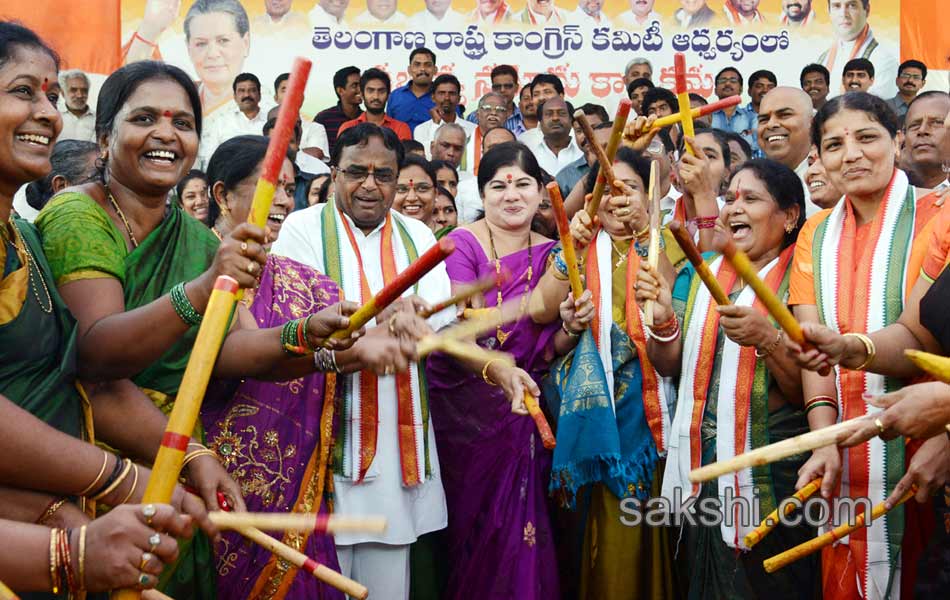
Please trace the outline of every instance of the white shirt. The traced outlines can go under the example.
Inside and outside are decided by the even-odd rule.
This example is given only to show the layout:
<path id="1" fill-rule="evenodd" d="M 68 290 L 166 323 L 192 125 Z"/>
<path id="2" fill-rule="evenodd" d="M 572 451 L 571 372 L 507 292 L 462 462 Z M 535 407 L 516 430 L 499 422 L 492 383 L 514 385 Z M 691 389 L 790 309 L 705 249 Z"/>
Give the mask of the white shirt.
<path id="1" fill-rule="evenodd" d="M 526 6 L 524 10 L 516 15 L 516 20 L 522 20 L 526 23 L 531 24 L 546 24 L 559 25 L 565 23 L 565 15 L 561 9 L 554 7 L 550 15 L 546 17 L 542 14 L 536 13 Z"/>
<path id="2" fill-rule="evenodd" d="M 434 429 L 430 422 L 428 436 L 431 476 L 427 476 L 424 482 L 411 488 L 403 488 L 397 430 L 398 417 L 394 376 L 378 377 L 378 427 L 377 451 L 370 469 L 377 474 L 357 484 L 347 478 L 334 475 L 336 514 L 353 515 L 379 515 L 387 518 L 387 530 L 381 534 L 355 533 L 335 534 L 335 543 L 343 545 L 371 542 L 395 545 L 411 544 L 422 534 L 444 528 L 447 524 L 447 507 L 441 479 Z M 281 234 L 271 250 L 276 254 L 289 257 L 325 273 L 321 220 L 322 209 L 333 204 L 321 204 L 291 213 L 282 227 Z M 377 293 L 384 285 L 380 256 L 382 236 L 382 224 L 366 235 L 346 215 L 363 260 L 365 275 L 372 293 Z M 451 285 L 444 264 L 440 264 L 420 280 L 417 294 L 433 304 L 451 296 Z M 398 215 L 394 210 L 391 217 L 401 220 L 420 255 L 436 243 L 434 235 L 424 223 Z M 436 331 L 454 320 L 454 310 L 447 310 L 433 316 L 428 321 Z M 397 266 L 405 268 L 400 262 L 405 254 L 399 233 L 392 235 Z M 352 394 L 352 385 L 348 382 L 345 388 Z M 356 373 L 342 378 L 356 378 Z M 340 243 L 350 243 L 344 238 Z"/>
<path id="3" fill-rule="evenodd" d="M 302 138 L 299 146 L 301 150 L 307 148 L 320 148 L 323 152 L 325 157 L 329 159 L 329 145 L 326 130 L 323 124 L 316 122 L 302 120 Z"/>
<path id="4" fill-rule="evenodd" d="M 82 115 L 77 117 L 67 109 L 61 111 L 63 124 L 63 127 L 57 141 L 66 140 L 76 140 L 96 142 L 95 129 L 95 113 L 88 106 L 86 112 Z"/>
<path id="5" fill-rule="evenodd" d="M 419 142 L 425 147 L 426 157 L 431 161 L 431 143 L 435 138 L 436 133 L 446 122 L 442 121 L 437 125 L 432 119 L 417 125 L 413 133 L 414 139 Z M 472 136 L 477 128 L 476 124 L 457 117 L 454 123 L 459 125 L 464 129 L 466 138 L 466 151 L 471 144 Z"/>
<path id="6" fill-rule="evenodd" d="M 483 203 L 478 188 L 476 177 L 471 177 L 460 180 L 456 197 L 456 206 L 459 225 L 471 223 L 478 219 L 479 212 L 483 211 Z"/>
<path id="7" fill-rule="evenodd" d="M 898 91 L 895 83 L 899 64 L 898 56 L 893 47 L 886 41 L 874 37 L 878 44 L 868 56 L 875 69 L 874 85 L 867 91 L 884 99 L 892 98 Z M 834 64 L 830 66 L 826 64 L 826 60 L 817 60 L 813 61 L 829 68 L 831 80 L 829 99 L 843 93 L 842 83 L 844 65 L 849 61 L 857 39 L 850 41 L 844 41 L 834 40 L 837 47 Z M 863 57 L 867 44 L 867 39 L 862 48 L 858 49 L 855 57 Z M 874 32 L 869 30 L 868 41 Z M 827 58 L 826 54 L 818 58 Z"/>
<path id="8" fill-rule="evenodd" d="M 570 137 L 568 146 L 562 149 L 556 154 L 549 148 L 542 137 L 540 141 L 532 145 L 528 146 L 534 155 L 542 169 L 552 176 L 555 176 L 563 168 L 583 157 L 584 153 L 577 145 L 574 139 Z"/>
<path id="9" fill-rule="evenodd" d="M 621 26 L 632 28 L 641 28 L 651 25 L 654 20 L 662 23 L 663 19 L 656 11 L 651 11 L 642 22 L 641 22 L 632 10 L 628 10 L 616 16 L 616 20 Z"/>
<path id="10" fill-rule="evenodd" d="M 204 132 L 199 148 L 198 162 L 202 165 L 196 168 L 205 169 L 212 155 L 220 144 L 234 137 L 242 135 L 263 135 L 263 128 L 267 121 L 267 110 L 262 106 L 254 118 L 248 119 L 233 101 L 228 109 L 217 116 Z"/>
<path id="11" fill-rule="evenodd" d="M 404 26 L 407 21 L 407 16 L 400 11 L 396 11 L 386 19 L 380 19 L 367 10 L 357 16 L 353 19 L 353 23 L 359 25 L 384 25 L 393 27 L 398 26 Z"/>
<path id="12" fill-rule="evenodd" d="M 567 16 L 567 22 L 570 24 L 575 24 L 580 26 L 585 29 L 591 29 L 595 27 L 606 26 L 610 26 L 609 18 L 602 13 L 598 13 L 596 18 L 588 14 L 579 7 Z"/>
<path id="13" fill-rule="evenodd" d="M 440 19 L 427 10 L 423 10 L 416 13 L 408 19 L 408 26 L 414 30 L 431 32 L 444 31 L 464 31 L 466 24 L 466 17 L 462 14 L 449 8 Z"/>
<path id="14" fill-rule="evenodd" d="M 312 27 L 327 27 L 332 30 L 347 29 L 342 18 L 339 19 L 326 11 L 317 3 L 312 10 L 308 14 L 308 18 Z"/>

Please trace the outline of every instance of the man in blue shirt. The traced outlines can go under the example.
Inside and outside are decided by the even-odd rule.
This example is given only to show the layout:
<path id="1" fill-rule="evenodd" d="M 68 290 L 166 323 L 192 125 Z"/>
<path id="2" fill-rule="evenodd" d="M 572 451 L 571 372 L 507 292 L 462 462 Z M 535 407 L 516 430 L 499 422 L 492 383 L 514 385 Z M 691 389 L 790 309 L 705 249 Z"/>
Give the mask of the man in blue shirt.
<path id="1" fill-rule="evenodd" d="M 424 47 L 420 47 L 413 50 L 410 55 L 410 63 L 407 70 L 410 77 L 409 83 L 392 91 L 388 101 L 387 114 L 391 117 L 404 122 L 408 124 L 410 130 L 414 130 L 416 126 L 431 119 L 430 110 L 435 107 L 431 92 L 431 86 L 434 76 L 437 71 L 435 54 L 430 50 Z"/>
<path id="2" fill-rule="evenodd" d="M 712 114 L 712 128 L 735 132 L 743 137 L 752 147 L 754 156 L 761 156 L 757 140 L 757 115 L 749 108 L 736 105 L 716 112 Z M 741 96 L 743 89 L 743 78 L 739 71 L 732 67 L 726 67 L 717 74 L 715 80 L 715 91 L 719 99 L 723 99 L 733 96 Z"/>

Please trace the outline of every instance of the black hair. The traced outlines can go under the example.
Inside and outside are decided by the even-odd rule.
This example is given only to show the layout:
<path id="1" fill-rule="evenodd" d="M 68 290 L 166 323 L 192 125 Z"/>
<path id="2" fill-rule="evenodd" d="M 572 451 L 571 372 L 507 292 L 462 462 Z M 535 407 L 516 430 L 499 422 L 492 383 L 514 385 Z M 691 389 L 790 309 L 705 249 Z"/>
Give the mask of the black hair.
<path id="1" fill-rule="evenodd" d="M 578 108 L 587 116 L 596 116 L 600 118 L 601 122 L 605 122 L 611 120 L 606 110 L 602 105 L 591 103 L 585 103 Z M 574 111 L 570 111 L 572 115 Z"/>
<path id="2" fill-rule="evenodd" d="M 518 142 L 505 142 L 492 147 L 481 159 L 477 176 L 477 183 L 480 194 L 484 195 L 484 188 L 500 169 L 512 166 L 517 166 L 536 181 L 540 190 L 542 186 L 543 175 L 542 171 L 534 155 L 528 147 Z"/>
<path id="3" fill-rule="evenodd" d="M 530 84 L 532 89 L 539 84 L 549 84 L 553 86 L 558 95 L 563 96 L 564 94 L 564 87 L 563 83 L 559 77 L 550 73 L 538 73 L 532 80 Z"/>
<path id="4" fill-rule="evenodd" d="M 826 86 L 830 86 L 830 72 L 826 67 L 820 64 L 813 63 L 805 66 L 800 73 L 800 85 L 803 86 L 805 76 L 811 73 L 819 73 L 824 79 Z"/>
<path id="5" fill-rule="evenodd" d="M 726 171 L 729 171 L 731 164 L 731 154 L 728 145 L 729 138 L 727 136 L 725 131 L 713 128 L 696 128 L 694 132 L 694 139 L 701 134 L 711 134 L 719 147 L 722 155 Z M 682 154 L 684 147 L 685 141 L 683 136 L 679 137 L 678 148 Z"/>
<path id="6" fill-rule="evenodd" d="M 196 133 L 200 136 L 202 129 L 202 107 L 199 93 L 192 79 L 181 68 L 159 61 L 137 61 L 123 66 L 112 73 L 103 83 L 98 96 L 95 120 L 95 127 L 97 138 L 110 134 L 113 129 L 116 117 L 130 96 L 144 83 L 154 80 L 170 80 L 179 84 L 187 95 L 194 116 Z"/>
<path id="7" fill-rule="evenodd" d="M 332 177 L 327 177 L 320 185 L 318 192 L 318 199 L 317 203 L 321 203 L 323 204 L 327 203 L 329 195 L 329 191 L 332 184 Z M 309 189 L 307 195 L 309 197 Z"/>
<path id="8" fill-rule="evenodd" d="M 507 75 L 513 77 L 516 87 L 518 83 L 519 75 L 517 70 L 514 66 L 506 64 L 498 65 L 491 70 L 490 75 L 490 79 L 493 79 L 498 76 Z"/>
<path id="9" fill-rule="evenodd" d="M 444 73 L 434 78 L 431 88 L 433 92 L 441 85 L 450 84 L 455 86 L 458 93 L 461 93 L 461 84 L 457 77 L 448 73 Z"/>
<path id="10" fill-rule="evenodd" d="M 261 84 L 259 78 L 255 75 L 251 73 L 241 73 L 236 76 L 232 84 L 232 91 L 236 92 L 237 85 L 242 82 L 249 81 L 255 84 L 259 94 L 261 91 Z"/>
<path id="11" fill-rule="evenodd" d="M 752 158 L 753 152 L 750 143 L 741 135 L 729 130 L 721 130 L 727 139 L 727 142 L 735 141 L 739 146 L 748 159 Z M 731 162 L 731 151 L 730 153 L 730 164 Z"/>
<path id="12" fill-rule="evenodd" d="M 665 150 L 667 153 L 674 152 L 676 148 L 671 136 L 669 128 L 663 128 L 657 133 L 657 137 L 663 145 Z"/>
<path id="13" fill-rule="evenodd" d="M 436 185 L 436 199 L 440 196 L 444 196 L 448 198 L 451 202 L 453 207 L 457 212 L 457 207 L 455 197 L 451 192 L 441 185 Z"/>
<path id="14" fill-rule="evenodd" d="M 376 137 L 381 139 L 385 147 L 395 153 L 397 166 L 403 163 L 405 153 L 401 142 L 397 136 L 391 129 L 379 126 L 373 123 L 363 122 L 340 133 L 331 153 L 331 164 L 339 168 L 342 151 L 349 146 L 365 146 L 371 138 Z"/>
<path id="15" fill-rule="evenodd" d="M 194 18 L 198 16 L 217 12 L 229 14 L 234 20 L 236 29 L 241 36 L 248 34 L 250 27 L 247 13 L 241 3 L 236 0 L 195 0 L 186 14 L 183 25 L 186 41 L 189 41 L 191 36 L 191 23 Z"/>
<path id="16" fill-rule="evenodd" d="M 389 76 L 386 72 L 376 68 L 371 68 L 366 70 L 361 74 L 360 81 L 360 87 L 361 93 L 365 91 L 365 87 L 369 81 L 376 80 L 382 81 L 385 85 L 388 95 L 391 91 L 391 80 Z"/>
<path id="17" fill-rule="evenodd" d="M 205 173 L 201 170 L 193 169 L 186 174 L 179 182 L 176 186 L 176 194 L 179 200 L 179 205 L 181 202 L 182 196 L 188 183 L 195 179 L 201 179 L 207 186 L 208 182 L 208 179 Z"/>
<path id="18" fill-rule="evenodd" d="M 629 82 L 626 87 L 626 91 L 629 99 L 633 94 L 634 90 L 640 87 L 646 87 L 649 89 L 656 87 L 654 83 L 649 79 L 641 77 L 642 78 L 637 78 Z"/>
<path id="19" fill-rule="evenodd" d="M 597 124 L 592 127 L 592 130 L 597 131 L 597 130 L 608 129 L 613 127 L 613 121 L 604 121 Z"/>
<path id="20" fill-rule="evenodd" d="M 758 79 L 765 78 L 770 81 L 773 85 L 777 85 L 777 80 L 776 76 L 773 72 L 766 69 L 756 71 L 749 76 L 749 82 L 750 86 L 754 84 Z"/>
<path id="21" fill-rule="evenodd" d="M 776 161 L 765 158 L 747 160 L 737 171 L 733 177 L 746 170 L 752 171 L 763 184 L 776 202 L 780 209 L 786 210 L 794 206 L 799 208 L 798 218 L 794 229 L 790 232 L 785 232 L 782 246 L 783 250 L 795 242 L 799 232 L 806 220 L 805 197 L 803 184 L 801 180 L 792 169 Z"/>
<path id="22" fill-rule="evenodd" d="M 671 90 L 660 87 L 654 87 L 645 92 L 641 105 L 641 112 L 645 117 L 648 113 L 649 107 L 654 103 L 661 100 L 666 101 L 674 113 L 679 112 L 679 104 L 676 96 Z"/>
<path id="23" fill-rule="evenodd" d="M 898 68 L 898 74 L 904 71 L 905 68 L 914 68 L 919 69 L 922 73 L 922 79 L 926 80 L 928 71 L 927 66 L 922 62 L 918 60 L 914 59 L 910 59 L 901 63 Z"/>
<path id="24" fill-rule="evenodd" d="M 862 2 L 863 6 L 866 11 L 870 9 L 869 8 L 870 0 L 862 0 Z M 830 1 L 832 0 L 828 0 L 827 4 L 830 10 Z"/>
<path id="25" fill-rule="evenodd" d="M 213 195 L 213 186 L 220 181 L 226 191 L 231 191 L 248 178 L 252 176 L 262 162 L 266 153 L 269 141 L 266 137 L 254 135 L 242 135 L 231 138 L 219 145 L 210 158 L 207 166 L 206 175 L 208 186 L 209 203 L 208 212 L 208 225 L 213 226 L 221 212 Z M 288 152 L 287 159 L 292 160 Z"/>
<path id="26" fill-rule="evenodd" d="M 443 160 L 434 160 L 430 161 L 430 165 L 435 173 L 442 169 L 450 169 L 453 174 L 455 178 L 456 183 L 459 183 L 460 179 L 459 175 L 458 170 L 455 166 L 448 162 Z"/>
<path id="27" fill-rule="evenodd" d="M 50 158 L 52 169 L 47 175 L 28 184 L 25 189 L 26 199 L 29 205 L 37 211 L 41 210 L 54 194 L 52 186 L 53 179 L 58 176 L 63 177 L 66 181 L 67 186 L 79 185 L 98 178 L 97 172 L 91 165 L 98 151 L 98 146 L 93 142 L 69 139 L 58 142 L 54 145 Z"/>
<path id="28" fill-rule="evenodd" d="M 354 66 L 347 66 L 336 71 L 333 77 L 333 83 L 334 91 L 339 99 L 340 95 L 335 91 L 339 88 L 345 88 L 347 81 L 351 75 L 360 75 L 360 69 Z M 362 90 L 362 85 L 360 87 Z"/>
<path id="29" fill-rule="evenodd" d="M 722 69 L 716 74 L 714 78 L 714 82 L 718 82 L 719 78 L 725 73 L 730 71 L 736 73 L 739 81 L 739 85 L 741 86 L 745 83 L 742 74 L 736 67 L 729 66 Z"/>
<path id="30" fill-rule="evenodd" d="M 58 72 L 60 68 L 60 56 L 32 30 L 16 22 L 6 21 L 0 21 L 0 67 L 14 56 L 17 48 L 32 48 L 45 52 L 53 61 Z"/>
<path id="31" fill-rule="evenodd" d="M 689 99 L 692 100 L 697 101 L 701 103 L 701 105 L 708 105 L 708 100 L 702 95 L 695 92 L 690 92 L 688 95 Z"/>
<path id="32" fill-rule="evenodd" d="M 852 110 L 864 112 L 870 119 L 879 123 L 886 129 L 892 139 L 896 138 L 899 127 L 897 115 L 886 101 L 874 95 L 864 92 L 856 91 L 837 96 L 826 103 L 813 118 L 811 129 L 811 141 L 821 155 L 821 143 L 822 129 L 827 121 L 842 110 Z"/>
<path id="33" fill-rule="evenodd" d="M 262 128 L 262 136 L 269 137 L 271 132 L 276 125 L 278 117 L 274 116 L 275 117 L 268 118 Z M 298 144 L 302 139 L 303 132 L 302 131 L 302 123 L 299 118 L 295 124 L 294 130 Z"/>
<path id="34" fill-rule="evenodd" d="M 415 57 L 420 54 L 428 54 L 431 58 L 433 63 L 436 64 L 437 59 L 435 53 L 431 50 L 423 46 L 424 47 L 418 47 L 411 51 L 409 58 L 410 65 Z"/>
<path id="35" fill-rule="evenodd" d="M 845 65 L 841 73 L 845 74 L 850 71 L 862 71 L 867 73 L 872 80 L 875 76 L 875 69 L 873 63 L 865 58 L 860 57 L 849 60 Z"/>
<path id="36" fill-rule="evenodd" d="M 614 162 L 621 162 L 633 169 L 640 178 L 644 186 L 648 186 L 649 182 L 651 160 L 634 150 L 626 146 L 619 146 Z M 595 176 L 588 176 L 585 180 L 585 194 L 592 193 L 597 177 Z M 600 164 L 598 160 L 591 168 L 589 172 L 595 175 L 600 171 Z"/>
<path id="37" fill-rule="evenodd" d="M 925 100 L 933 98 L 937 98 L 950 99 L 950 95 L 946 92 L 941 91 L 937 90 L 930 90 L 928 91 L 919 93 L 914 97 L 908 105 L 908 111 L 917 102 L 921 100 Z"/>
<path id="38" fill-rule="evenodd" d="M 567 114 L 569 119 L 569 123 L 573 124 L 574 120 L 574 113 L 575 111 L 571 103 L 564 99 L 559 97 L 559 99 L 564 101 L 566 108 Z M 548 100 L 543 100 L 538 103 L 536 108 L 539 121 L 540 122 L 543 113 L 543 109 L 547 101 Z"/>
<path id="39" fill-rule="evenodd" d="M 437 178 L 436 171 L 430 162 L 424 158 L 417 155 L 407 153 L 400 164 L 400 170 L 413 166 L 418 167 L 423 170 L 433 186 L 437 186 Z"/>
<path id="40" fill-rule="evenodd" d="M 290 73 L 282 73 L 275 78 L 274 83 L 274 88 L 275 96 L 277 93 L 281 83 L 288 80 L 289 80 Z"/>
<path id="41" fill-rule="evenodd" d="M 504 127 L 498 127 L 485 131 L 482 135 L 482 141 L 484 142 L 485 137 L 490 133 L 496 130 L 496 129 L 500 129 L 505 131 L 509 133 L 512 137 L 513 142 L 517 140 L 517 136 L 510 130 Z"/>
<path id="42" fill-rule="evenodd" d="M 422 143 L 414 139 L 407 139 L 401 141 L 405 156 L 409 156 L 412 152 L 418 152 L 420 151 L 424 153 L 426 149 Z"/>

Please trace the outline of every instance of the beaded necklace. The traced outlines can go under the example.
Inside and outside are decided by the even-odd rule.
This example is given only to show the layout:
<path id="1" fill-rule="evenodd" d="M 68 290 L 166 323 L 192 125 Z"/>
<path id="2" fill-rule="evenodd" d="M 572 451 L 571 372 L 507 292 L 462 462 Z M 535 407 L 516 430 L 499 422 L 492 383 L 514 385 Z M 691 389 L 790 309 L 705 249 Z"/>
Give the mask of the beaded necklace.
<path id="1" fill-rule="evenodd" d="M 115 211 L 120 218 L 124 225 L 128 234 L 131 243 L 134 249 L 138 247 L 138 243 L 133 233 L 129 222 L 112 194 L 110 189 L 106 188 L 107 195 Z"/>
<path id="2" fill-rule="evenodd" d="M 531 233 L 529 230 L 527 243 L 528 259 L 528 267 L 526 273 L 525 290 L 521 298 L 519 305 L 519 315 L 515 322 L 519 321 L 526 311 L 530 290 L 530 286 L 533 274 L 532 246 L 531 245 Z M 497 287 L 496 305 L 500 309 L 503 303 L 502 288 L 501 263 L 496 251 L 491 227 L 486 223 L 486 228 L 488 231 L 490 244 L 491 256 L 495 266 Z M 511 331 L 504 331 L 500 325 L 496 327 L 496 337 L 499 348 L 503 345 L 510 335 Z"/>
<path id="3" fill-rule="evenodd" d="M 40 308 L 44 313 L 51 314 L 53 309 L 53 304 L 51 295 L 43 277 L 41 271 L 17 226 L 12 220 L 9 224 L 14 234 L 13 240 L 9 239 L 6 227 L 1 227 L 3 242 L 12 244 L 15 250 L 25 258 L 25 265 L 27 268 L 28 279 L 34 296 Z M 37 278 L 42 286 L 45 298 L 45 304 L 39 292 L 39 288 L 36 283 Z"/>

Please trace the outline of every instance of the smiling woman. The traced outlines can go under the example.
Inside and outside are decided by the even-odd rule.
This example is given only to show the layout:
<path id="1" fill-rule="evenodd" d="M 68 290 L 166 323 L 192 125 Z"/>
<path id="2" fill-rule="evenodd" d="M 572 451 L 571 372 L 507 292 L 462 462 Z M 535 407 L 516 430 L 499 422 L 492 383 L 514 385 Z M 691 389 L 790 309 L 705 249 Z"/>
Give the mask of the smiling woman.
<path id="1" fill-rule="evenodd" d="M 400 169 L 395 191 L 396 192 L 392 207 L 396 211 L 408 217 L 422 221 L 431 227 L 431 220 L 436 193 L 437 177 L 429 162 L 423 158 L 407 154 L 404 159 Z"/>

